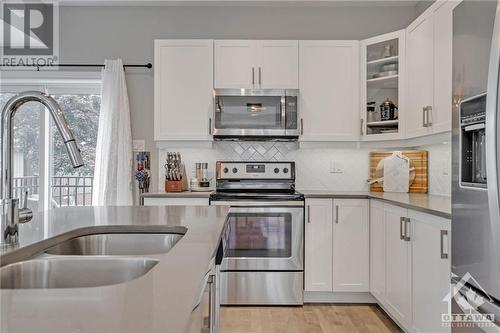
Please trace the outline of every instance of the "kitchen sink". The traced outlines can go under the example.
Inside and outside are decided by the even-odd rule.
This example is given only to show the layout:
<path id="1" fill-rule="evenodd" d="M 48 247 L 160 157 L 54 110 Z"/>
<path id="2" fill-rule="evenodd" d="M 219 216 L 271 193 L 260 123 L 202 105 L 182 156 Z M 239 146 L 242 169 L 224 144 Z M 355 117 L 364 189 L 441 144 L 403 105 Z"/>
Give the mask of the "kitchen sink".
<path id="1" fill-rule="evenodd" d="M 46 250 L 45 253 L 55 255 L 73 255 L 80 256 L 111 255 L 150 255 L 168 253 L 183 236 L 182 234 L 164 233 L 165 234 L 141 233 L 115 233 L 111 234 L 101 234 L 87 235 L 71 239 L 54 246 Z"/>
<path id="2" fill-rule="evenodd" d="M 120 258 L 114 257 L 110 258 L 102 257 L 62 257 L 58 258 L 51 258 L 37 259 L 15 263 L 0 268 L 0 289 L 36 289 L 59 288 L 79 288 L 105 286 L 121 283 L 135 279 L 145 274 L 157 264 L 159 260 L 144 258 Z"/>

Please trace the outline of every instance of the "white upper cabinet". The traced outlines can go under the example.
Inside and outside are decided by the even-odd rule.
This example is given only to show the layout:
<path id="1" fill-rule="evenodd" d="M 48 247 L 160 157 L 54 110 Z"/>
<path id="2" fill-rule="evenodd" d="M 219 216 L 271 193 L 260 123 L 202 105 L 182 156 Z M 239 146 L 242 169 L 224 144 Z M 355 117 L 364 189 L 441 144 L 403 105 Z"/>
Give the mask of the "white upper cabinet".
<path id="1" fill-rule="evenodd" d="M 215 40 L 215 88 L 235 88 L 258 89 L 270 88 L 273 89 L 296 89 L 298 86 L 298 41 L 288 40 Z"/>
<path id="2" fill-rule="evenodd" d="M 276 88 L 285 89 L 297 89 L 299 85 L 298 78 L 299 67 L 298 55 L 299 57 L 298 46 L 298 41 L 294 40 L 265 40 L 260 42 L 261 61 L 257 71 L 257 82 L 260 88 L 267 89 L 272 89 Z"/>
<path id="3" fill-rule="evenodd" d="M 333 291 L 364 292 L 369 291 L 369 201 L 365 199 L 334 199 L 333 248 Z"/>
<path id="4" fill-rule="evenodd" d="M 301 118 L 302 132 L 301 141 L 358 141 L 359 135 L 359 41 L 299 41 L 299 87 L 300 91 L 299 100 L 299 114 Z"/>
<path id="5" fill-rule="evenodd" d="M 431 215 L 409 210 L 408 215 L 411 222 L 411 228 L 412 264 L 412 280 L 413 320 L 412 327 L 414 332 L 437 332 L 449 333 L 451 329 L 442 325 L 442 314 L 450 313 L 447 302 L 442 301 L 450 291 L 451 263 L 450 250 L 450 235 L 451 221 Z"/>
<path id="6" fill-rule="evenodd" d="M 306 199 L 305 248 L 305 291 L 332 291 L 332 215 L 333 211 L 332 207 L 333 203 L 332 199 Z"/>
<path id="7" fill-rule="evenodd" d="M 258 48 L 259 42 L 254 40 L 217 40 L 214 42 L 215 54 L 215 88 L 245 88 L 250 89 L 254 88 L 257 81 L 258 61 Z"/>
<path id="8" fill-rule="evenodd" d="M 433 51 L 434 45 L 433 41 L 434 23 L 432 17 L 428 17 L 416 22 L 407 29 L 408 57 L 408 80 L 409 104 L 407 118 L 407 137 L 414 137 L 428 134 L 430 129 L 428 125 L 430 110 L 433 106 L 434 86 L 434 60 Z"/>
<path id="9" fill-rule="evenodd" d="M 213 111 L 213 40 L 155 40 L 154 77 L 154 140 L 211 140 L 210 118 Z"/>
<path id="10" fill-rule="evenodd" d="M 461 2 L 452 0 L 445 3 L 434 12 L 434 103 L 433 108 L 430 114 L 430 119 L 432 132 L 435 133 L 451 131 L 452 125 L 452 61 L 453 17 L 453 9 Z"/>
<path id="11" fill-rule="evenodd" d="M 387 140 L 404 139 L 404 121 L 408 112 L 406 105 L 405 81 L 406 73 L 406 53 L 405 30 L 400 30 L 361 41 L 360 53 L 361 75 L 361 105 L 358 113 L 361 119 L 361 138 L 366 141 Z M 395 106 L 392 111 L 382 112 L 381 105 L 386 102 Z"/>
<path id="12" fill-rule="evenodd" d="M 436 2 L 407 28 L 408 68 L 408 87 L 409 109 L 407 125 L 407 137 L 409 138 L 450 131 L 451 127 L 452 97 L 452 40 L 453 36 L 452 25 L 453 9 L 461 1 L 447 1 L 445 2 Z"/>

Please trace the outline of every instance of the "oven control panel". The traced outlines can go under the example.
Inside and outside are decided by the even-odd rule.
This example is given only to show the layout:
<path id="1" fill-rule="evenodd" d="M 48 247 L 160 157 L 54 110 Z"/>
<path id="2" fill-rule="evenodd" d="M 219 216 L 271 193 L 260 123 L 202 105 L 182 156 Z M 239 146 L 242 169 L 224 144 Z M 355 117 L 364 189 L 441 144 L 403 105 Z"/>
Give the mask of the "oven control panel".
<path id="1" fill-rule="evenodd" d="M 216 165 L 216 171 L 217 179 L 274 179 L 295 180 L 295 167 L 294 162 L 227 162 L 219 161 Z"/>

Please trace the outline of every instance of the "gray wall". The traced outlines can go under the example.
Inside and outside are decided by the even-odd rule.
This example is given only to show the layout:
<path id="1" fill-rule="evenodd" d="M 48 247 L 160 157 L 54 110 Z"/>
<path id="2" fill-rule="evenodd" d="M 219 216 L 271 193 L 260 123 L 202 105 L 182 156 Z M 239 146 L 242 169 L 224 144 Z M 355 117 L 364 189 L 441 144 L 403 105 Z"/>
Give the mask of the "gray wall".
<path id="1" fill-rule="evenodd" d="M 434 1 L 435 0 L 422 0 L 417 3 L 415 7 L 415 12 L 416 16 L 417 16 L 423 13 Z"/>
<path id="2" fill-rule="evenodd" d="M 140 63 L 153 62 L 153 39 L 184 38 L 242 39 L 361 39 L 404 28 L 416 17 L 416 7 L 394 2 L 394 6 L 380 5 L 373 1 L 361 6 L 358 1 L 355 6 L 302 7 L 292 6 L 285 7 L 229 6 L 217 7 L 131 6 L 123 7 L 111 6 L 85 7 L 69 6 L 60 8 L 60 50 L 61 62 L 72 63 L 102 63 L 105 58 L 122 58 L 125 63 Z M 157 156 L 153 136 L 153 72 L 148 70 L 127 69 L 127 80 L 130 101 L 133 139 L 146 139 L 146 149 L 152 152 L 153 182 L 152 188 L 157 189 Z"/>

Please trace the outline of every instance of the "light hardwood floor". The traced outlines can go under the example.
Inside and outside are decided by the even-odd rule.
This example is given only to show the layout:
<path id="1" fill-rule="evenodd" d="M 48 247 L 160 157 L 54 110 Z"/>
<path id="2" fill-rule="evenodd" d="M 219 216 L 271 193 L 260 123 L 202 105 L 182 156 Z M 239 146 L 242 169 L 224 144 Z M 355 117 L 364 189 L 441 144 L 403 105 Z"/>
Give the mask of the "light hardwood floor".
<path id="1" fill-rule="evenodd" d="M 376 305 L 358 304 L 341 305 L 323 304 L 307 304 L 302 307 L 236 307 L 230 306 L 221 308 L 221 333 L 338 333 L 375 332 L 402 332 L 396 324 Z"/>

